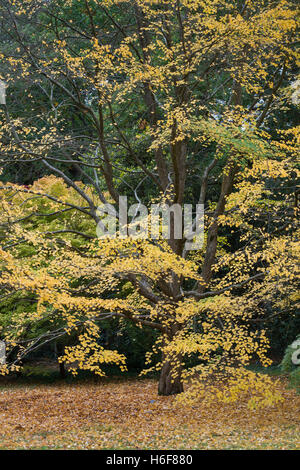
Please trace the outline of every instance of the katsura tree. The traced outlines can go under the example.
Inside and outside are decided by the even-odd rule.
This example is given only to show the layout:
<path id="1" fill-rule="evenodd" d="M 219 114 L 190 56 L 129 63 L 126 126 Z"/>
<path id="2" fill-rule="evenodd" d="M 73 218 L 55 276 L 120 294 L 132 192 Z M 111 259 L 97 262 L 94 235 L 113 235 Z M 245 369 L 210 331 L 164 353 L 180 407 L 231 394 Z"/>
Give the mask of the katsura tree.
<path id="1" fill-rule="evenodd" d="M 66 348 L 66 360 L 99 373 L 103 362 L 115 362 L 125 367 L 124 357 L 115 351 L 105 350 L 98 342 L 101 320 L 116 317 L 158 330 L 158 340 L 147 358 L 149 369 L 160 369 L 159 393 L 167 395 L 182 392 L 184 382 L 190 383 L 184 398 L 215 396 L 230 401 L 251 389 L 260 403 L 270 403 L 279 398 L 271 393 L 269 379 L 259 377 L 246 368 L 253 357 L 268 365 L 266 332 L 258 326 L 265 314 L 264 303 L 271 302 L 281 309 L 294 302 L 295 261 L 297 244 L 295 222 L 297 201 L 295 160 L 299 146 L 299 128 L 288 123 L 280 129 L 269 126 L 283 109 L 297 109 L 298 103 L 295 70 L 297 64 L 295 2 L 167 0 L 105 1 L 0 1 L 3 22 L 1 33 L 6 39 L 1 48 L 2 78 L 8 85 L 7 104 L 3 106 L 0 157 L 4 169 L 11 164 L 43 165 L 52 176 L 28 186 L 8 184 L 2 186 L 2 212 L 1 287 L 4 297 L 21 292 L 31 293 L 37 300 L 36 312 L 19 314 L 6 334 L 6 342 L 19 351 L 14 362 L 40 343 L 77 328 L 82 328 L 77 346 Z M 188 250 L 189 233 L 183 226 L 183 236 L 178 236 L 172 215 L 168 237 L 161 231 L 155 239 L 131 236 L 144 233 L 140 207 L 162 202 L 166 207 L 200 204 L 205 208 L 204 245 L 196 250 Z M 98 240 L 95 229 L 103 220 L 103 207 L 115 203 L 117 219 L 121 195 L 136 204 L 130 222 L 130 236 L 124 237 L 123 218 L 116 236 Z M 27 321 L 39 321 L 44 318 L 63 324 L 26 346 L 18 336 Z M 21 110 L 16 101 L 21 86 L 27 97 L 26 103 Z M 196 366 L 186 367 L 186 357 L 197 357 Z M 31 248 L 30 256 L 22 255 L 22 244 Z M 45 228 L 35 223 L 38 217 L 45 217 Z M 61 190 L 53 193 L 54 175 Z M 36 207 L 43 200 L 46 212 Z"/>

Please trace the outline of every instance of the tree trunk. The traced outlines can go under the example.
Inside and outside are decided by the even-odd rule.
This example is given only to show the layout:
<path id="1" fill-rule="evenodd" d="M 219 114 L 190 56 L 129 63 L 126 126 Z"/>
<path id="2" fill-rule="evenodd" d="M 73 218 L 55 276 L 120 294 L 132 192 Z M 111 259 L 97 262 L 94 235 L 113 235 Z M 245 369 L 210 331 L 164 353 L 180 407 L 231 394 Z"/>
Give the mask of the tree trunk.
<path id="1" fill-rule="evenodd" d="M 59 361 L 59 357 L 64 354 L 64 347 L 59 343 L 55 342 L 54 344 L 54 348 L 55 354 L 58 364 L 59 368 L 60 378 L 64 379 L 66 376 L 66 374 L 65 363 Z"/>
<path id="2" fill-rule="evenodd" d="M 183 391 L 183 387 L 181 371 L 182 370 L 181 361 L 181 357 L 176 357 L 174 365 L 174 359 L 165 361 L 163 363 L 159 381 L 158 392 L 159 395 L 163 395 L 167 396 L 182 393 Z"/>
<path id="3" fill-rule="evenodd" d="M 60 378 L 64 379 L 66 376 L 65 363 L 63 362 L 59 362 L 59 366 Z"/>

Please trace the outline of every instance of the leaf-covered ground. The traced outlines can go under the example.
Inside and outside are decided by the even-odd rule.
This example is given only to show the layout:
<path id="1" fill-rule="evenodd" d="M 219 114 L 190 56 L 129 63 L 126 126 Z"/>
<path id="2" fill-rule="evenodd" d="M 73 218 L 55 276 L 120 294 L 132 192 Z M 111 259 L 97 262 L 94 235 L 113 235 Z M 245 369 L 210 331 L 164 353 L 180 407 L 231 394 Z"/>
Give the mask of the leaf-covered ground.
<path id="1" fill-rule="evenodd" d="M 0 389 L 0 449 L 205 449 L 300 449 L 300 397 L 292 390 L 288 390 L 284 381 L 280 385 L 286 401 L 275 407 L 257 411 L 249 410 L 244 402 L 228 405 L 213 405 L 206 407 L 200 404 L 192 407 L 174 407 L 174 397 L 158 397 L 156 381 L 148 380 L 129 380 L 125 381 L 109 381 L 98 384 L 86 384 L 24 385 L 18 386 L 6 385 Z"/>

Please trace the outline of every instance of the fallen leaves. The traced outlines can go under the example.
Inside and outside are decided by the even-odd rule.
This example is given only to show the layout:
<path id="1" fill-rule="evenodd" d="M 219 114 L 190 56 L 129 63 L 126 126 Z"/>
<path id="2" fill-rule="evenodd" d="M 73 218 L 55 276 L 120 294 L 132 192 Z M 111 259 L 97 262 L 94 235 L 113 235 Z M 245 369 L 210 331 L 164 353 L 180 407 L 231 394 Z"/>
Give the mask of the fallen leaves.
<path id="1" fill-rule="evenodd" d="M 0 448 L 5 449 L 141 449 L 300 449 L 298 437 L 300 432 L 300 397 L 292 390 L 288 390 L 284 381 L 278 385 L 285 398 L 284 402 L 265 410 L 248 410 L 246 401 L 233 404 L 204 406 L 200 403 L 191 407 L 176 405 L 173 397 L 157 397 L 157 384 L 151 380 L 129 380 L 127 381 L 104 381 L 98 384 L 79 384 L 75 385 L 61 384 L 34 387 L 26 386 L 11 386 L 0 389 Z"/>

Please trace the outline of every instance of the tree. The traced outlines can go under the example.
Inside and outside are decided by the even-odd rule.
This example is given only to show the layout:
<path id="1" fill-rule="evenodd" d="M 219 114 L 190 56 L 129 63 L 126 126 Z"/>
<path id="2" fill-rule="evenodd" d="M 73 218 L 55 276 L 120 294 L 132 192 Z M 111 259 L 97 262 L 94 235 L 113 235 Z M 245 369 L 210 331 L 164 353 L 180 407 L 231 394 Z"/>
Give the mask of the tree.
<path id="1" fill-rule="evenodd" d="M 6 248 L 1 250 L 4 266 L 2 288 L 27 289 L 38 294 L 38 318 L 50 310 L 64 319 L 68 329 L 83 323 L 87 328 L 78 347 L 68 350 L 69 359 L 78 360 L 83 367 L 95 369 L 100 357 L 122 362 L 123 358 L 99 350 L 96 339 L 100 319 L 116 316 L 156 329 L 160 334 L 156 348 L 161 352 L 159 393 L 167 395 L 183 391 L 183 381 L 200 375 L 205 382 L 212 374 L 241 374 L 247 383 L 251 373 L 235 365 L 245 365 L 255 353 L 267 365 L 265 332 L 251 327 L 259 318 L 262 299 L 274 299 L 278 290 L 289 300 L 295 272 L 294 265 L 295 236 L 293 229 L 295 211 L 294 194 L 295 169 L 293 163 L 297 150 L 297 128 L 278 129 L 274 135 L 269 132 L 268 121 L 283 106 L 294 106 L 287 86 L 291 82 L 296 59 L 295 46 L 296 25 L 292 2 L 152 1 L 62 1 L 21 3 L 2 0 L 1 7 L 5 20 L 3 30 L 10 43 L 4 47 L 1 57 L 6 65 L 3 78 L 8 83 L 20 83 L 28 89 L 31 113 L 10 112 L 9 103 L 4 108 L 1 141 L 1 159 L 4 166 L 13 162 L 41 163 L 77 194 L 78 202 L 70 202 L 66 193 L 54 195 L 36 187 L 2 186 L 9 196 L 4 197 L 3 226 L 8 227 L 14 244 L 25 240 L 36 248 L 35 264 L 30 265 Z M 112 202 L 118 205 L 121 194 L 136 204 L 162 201 L 168 206 L 200 203 L 206 207 L 204 248 L 194 253 L 186 249 L 186 238 L 177 239 L 173 221 L 168 239 L 142 240 L 117 238 L 99 241 L 94 235 L 67 227 L 48 238 L 32 229 L 24 232 L 14 202 L 23 193 L 22 211 L 32 197 L 43 197 L 52 202 L 51 212 L 76 211 L 98 224 L 102 221 L 98 206 Z M 196 354 L 201 358 L 198 367 L 183 371 L 184 356 Z M 74 248 L 66 238 L 67 232 L 87 241 L 84 247 Z M 64 170 L 72 165 L 82 182 L 77 182 Z M 42 107 L 34 94 L 38 87 L 46 96 Z M 126 299 L 119 297 L 124 282 L 131 284 Z"/>

